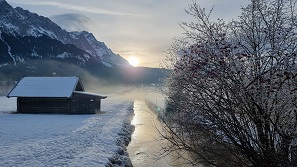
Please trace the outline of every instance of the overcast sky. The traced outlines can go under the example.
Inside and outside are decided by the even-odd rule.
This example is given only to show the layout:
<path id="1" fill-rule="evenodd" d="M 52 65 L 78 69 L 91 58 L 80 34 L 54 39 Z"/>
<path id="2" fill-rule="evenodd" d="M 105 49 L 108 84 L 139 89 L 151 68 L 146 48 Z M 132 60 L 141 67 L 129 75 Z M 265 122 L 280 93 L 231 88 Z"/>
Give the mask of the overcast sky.
<path id="1" fill-rule="evenodd" d="M 158 67 L 163 62 L 166 56 L 164 52 L 168 49 L 173 41 L 172 37 L 177 37 L 182 36 L 182 29 L 179 27 L 178 22 L 192 20 L 191 16 L 187 15 L 183 9 L 187 9 L 192 0 L 8 0 L 6 1 L 14 7 L 19 6 L 30 11 L 49 18 L 68 31 L 78 31 L 85 30 L 94 34 L 98 41 L 102 41 L 114 52 L 127 59 L 131 56 L 137 57 L 140 62 L 139 66 Z M 247 4 L 250 0 L 197 0 L 197 3 L 209 10 L 215 4 L 213 15 L 214 18 L 222 18 L 228 20 L 235 18 L 240 14 L 240 7 Z"/>

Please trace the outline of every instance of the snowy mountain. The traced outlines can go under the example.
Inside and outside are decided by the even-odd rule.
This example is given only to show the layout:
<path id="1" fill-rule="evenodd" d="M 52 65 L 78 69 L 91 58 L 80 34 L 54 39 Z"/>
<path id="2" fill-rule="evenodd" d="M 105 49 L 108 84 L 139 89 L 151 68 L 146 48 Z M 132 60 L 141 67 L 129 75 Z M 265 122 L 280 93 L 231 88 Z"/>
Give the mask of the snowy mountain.
<path id="1" fill-rule="evenodd" d="M 8 4 L 5 0 L 0 0 L 0 32 L 2 35 L 0 35 L 0 46 L 5 48 L 0 50 L 0 58 L 4 57 L 8 55 L 16 62 L 30 58 L 28 55 L 35 55 L 35 57 L 43 57 L 47 55 L 58 58 L 63 59 L 63 57 L 72 57 L 74 60 L 76 56 L 79 56 L 75 59 L 81 60 L 84 62 L 76 62 L 75 64 L 85 65 L 85 61 L 92 59 L 97 61 L 97 63 L 103 63 L 109 66 L 130 67 L 129 63 L 122 57 L 114 53 L 102 42 L 97 41 L 93 34 L 84 31 L 82 32 L 68 32 L 47 18 L 23 9 L 19 7 L 14 8 Z M 34 39 L 39 39 L 40 44 L 36 43 L 36 47 L 32 46 L 33 43 L 29 42 L 30 47 L 26 49 L 26 53 L 22 54 L 19 52 L 16 54 L 12 54 L 16 52 L 12 46 L 15 44 L 6 41 L 8 36 L 14 36 L 19 42 L 23 42 L 23 45 L 27 45 L 28 39 L 27 41 L 23 39 L 25 37 Z M 49 38 L 44 41 L 41 40 L 46 36 L 55 41 L 60 41 L 61 52 L 62 50 L 66 51 L 62 53 L 52 52 L 49 53 L 45 52 L 37 52 L 33 48 L 45 46 L 46 47 L 50 47 Z M 76 47 L 78 52 L 74 53 L 63 50 L 71 45 L 74 45 L 70 47 Z M 6 62 L 0 61 L 0 65 Z M 3 34 L 6 38 L 2 38 Z"/>
<path id="2" fill-rule="evenodd" d="M 81 31 L 83 32 L 70 32 L 70 34 L 73 40 L 72 39 L 73 44 L 91 54 L 92 55 L 97 55 L 97 59 L 99 57 L 103 62 L 105 64 L 116 65 L 126 67 L 130 67 L 130 65 L 127 60 L 126 60 L 119 55 L 112 52 L 112 50 L 110 49 L 102 42 L 97 41 L 93 34 L 85 31 Z"/>
<path id="3" fill-rule="evenodd" d="M 104 43 L 97 40 L 93 34 L 85 31 L 79 32 L 68 32 L 47 18 L 23 9 L 19 7 L 14 8 L 8 4 L 5 0 L 0 0 L 0 87 L 8 81 L 15 81 L 20 79 L 25 76 L 49 76 L 53 75 L 64 76 L 80 76 L 83 80 L 90 76 L 106 80 L 112 83 L 145 84 L 158 83 L 164 76 L 161 69 L 148 68 L 142 67 L 133 67 L 123 58 L 119 55 L 112 52 Z"/>
<path id="4" fill-rule="evenodd" d="M 44 59 L 49 60 L 56 60 L 74 64 L 80 66 L 89 66 L 102 64 L 100 60 L 96 60 L 92 55 L 78 48 L 72 44 L 63 44 L 62 42 L 45 35 L 39 36 L 25 36 L 13 35 L 5 33 L 0 31 L 0 55 L 1 59 L 0 63 L 0 67 L 9 64 L 11 64 L 15 66 L 21 63 L 27 63 L 28 60 Z"/>

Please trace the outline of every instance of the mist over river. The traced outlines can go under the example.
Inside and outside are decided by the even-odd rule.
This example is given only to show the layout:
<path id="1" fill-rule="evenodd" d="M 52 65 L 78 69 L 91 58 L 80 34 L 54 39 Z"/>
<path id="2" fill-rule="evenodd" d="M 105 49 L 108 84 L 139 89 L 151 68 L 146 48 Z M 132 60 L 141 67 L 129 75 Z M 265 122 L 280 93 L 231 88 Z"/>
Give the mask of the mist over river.
<path id="1" fill-rule="evenodd" d="M 132 162 L 133 166 L 137 167 L 138 166 L 164 166 L 162 167 L 171 166 L 167 163 L 167 159 L 165 158 L 157 160 L 160 154 L 161 150 L 161 145 L 165 141 L 160 141 L 160 137 L 158 132 L 156 128 L 160 125 L 157 119 L 157 115 L 149 109 L 145 102 L 137 100 L 134 103 L 134 113 L 135 115 L 131 123 L 131 124 L 135 126 L 135 130 L 132 135 L 132 139 L 130 143 L 127 148 L 130 158 Z"/>
<path id="2" fill-rule="evenodd" d="M 130 143 L 127 148 L 130 158 L 134 167 L 165 167 L 178 166 L 182 165 L 183 167 L 187 165 L 183 164 L 181 159 L 177 159 L 170 155 L 164 156 L 162 148 L 166 145 L 169 145 L 168 141 L 162 139 L 159 130 L 162 130 L 161 125 L 158 119 L 156 112 L 152 111 L 144 101 L 138 100 L 134 100 L 134 116 L 131 124 L 135 126 L 135 130 L 132 135 L 132 139 Z"/>

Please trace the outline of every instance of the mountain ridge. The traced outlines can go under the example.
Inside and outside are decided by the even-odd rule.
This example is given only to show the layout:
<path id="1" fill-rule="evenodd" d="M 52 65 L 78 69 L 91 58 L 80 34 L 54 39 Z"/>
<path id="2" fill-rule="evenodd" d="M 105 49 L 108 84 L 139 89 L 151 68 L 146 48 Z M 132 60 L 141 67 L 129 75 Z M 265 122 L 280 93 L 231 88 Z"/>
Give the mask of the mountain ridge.
<path id="1" fill-rule="evenodd" d="M 126 67 L 130 66 L 127 60 L 116 54 L 111 51 L 104 43 L 97 40 L 92 33 L 84 31 L 80 32 L 68 32 L 52 21 L 48 18 L 39 15 L 23 9 L 19 7 L 14 8 L 8 4 L 5 0 L 0 1 L 1 10 L 0 8 L 0 28 L 5 32 L 9 34 L 16 36 L 32 36 L 36 37 L 46 35 L 52 38 L 60 41 L 65 44 L 72 44 L 79 48 L 79 49 L 84 50 L 96 59 L 94 60 L 107 62 L 111 65 Z M 78 42 L 83 41 L 85 42 Z"/>
<path id="2" fill-rule="evenodd" d="M 74 32 L 68 32 L 47 18 L 23 9 L 19 7 L 14 8 L 8 4 L 5 0 L 0 0 L 0 90 L 1 88 L 1 83 L 13 83 L 25 76 L 79 76 L 85 80 L 90 80 L 89 76 L 95 80 L 103 80 L 111 84 L 146 84 L 159 83 L 165 76 L 162 69 L 143 67 L 134 67 L 129 64 L 127 60 L 116 54 L 102 42 L 98 41 L 92 33 L 86 31 Z"/>

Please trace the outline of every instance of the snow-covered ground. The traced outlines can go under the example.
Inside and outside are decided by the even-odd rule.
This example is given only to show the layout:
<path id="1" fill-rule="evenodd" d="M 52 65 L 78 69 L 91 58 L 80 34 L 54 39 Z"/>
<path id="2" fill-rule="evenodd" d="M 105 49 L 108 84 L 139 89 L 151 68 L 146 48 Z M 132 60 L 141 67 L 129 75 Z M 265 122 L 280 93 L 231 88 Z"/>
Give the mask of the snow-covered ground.
<path id="1" fill-rule="evenodd" d="M 102 114 L 88 115 L 67 115 L 45 114 L 11 114 L 12 111 L 16 111 L 16 98 L 7 99 L 6 97 L 0 96 L 0 166 L 14 167 L 21 166 L 94 166 L 98 167 L 103 166 L 122 166 L 131 164 L 128 156 L 126 152 L 126 146 L 129 142 L 133 128 L 130 123 L 133 112 L 133 102 L 119 99 L 121 98 L 109 97 L 102 101 Z"/>

